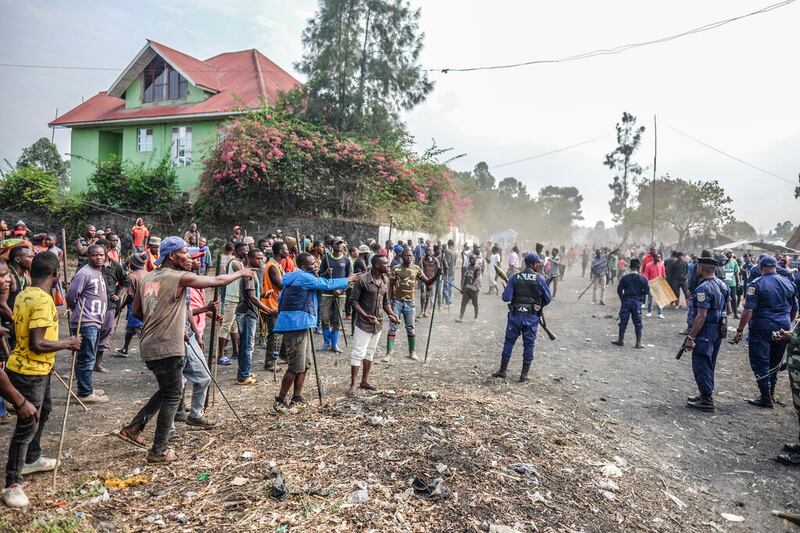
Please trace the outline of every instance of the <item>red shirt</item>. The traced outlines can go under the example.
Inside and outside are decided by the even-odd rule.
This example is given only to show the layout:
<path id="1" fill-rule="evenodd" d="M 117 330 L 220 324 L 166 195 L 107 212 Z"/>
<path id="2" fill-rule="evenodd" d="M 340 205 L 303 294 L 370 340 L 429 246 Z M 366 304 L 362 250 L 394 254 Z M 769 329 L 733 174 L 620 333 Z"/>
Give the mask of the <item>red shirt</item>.
<path id="1" fill-rule="evenodd" d="M 649 262 L 645 268 L 643 274 L 648 280 L 652 280 L 665 275 L 665 267 L 663 262 L 656 263 L 654 262 Z"/>
<path id="2" fill-rule="evenodd" d="M 648 253 L 643 257 L 642 262 L 642 270 L 644 270 L 647 266 L 647 265 L 651 263 L 654 259 L 653 255 L 652 255 Z"/>
<path id="3" fill-rule="evenodd" d="M 142 225 L 143 226 L 134 226 L 131 231 L 133 246 L 138 247 L 143 247 L 145 242 L 149 235 L 149 231 L 146 226 Z"/>

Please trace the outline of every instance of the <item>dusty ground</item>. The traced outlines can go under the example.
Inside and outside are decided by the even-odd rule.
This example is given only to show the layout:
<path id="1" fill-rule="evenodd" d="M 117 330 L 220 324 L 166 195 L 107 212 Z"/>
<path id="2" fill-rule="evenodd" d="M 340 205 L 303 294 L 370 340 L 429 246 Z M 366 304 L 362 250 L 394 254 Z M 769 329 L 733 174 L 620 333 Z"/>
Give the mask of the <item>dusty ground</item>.
<path id="1" fill-rule="evenodd" d="M 277 417 L 268 410 L 277 387 L 270 374 L 257 369 L 260 384 L 245 389 L 234 385 L 235 367 L 221 368 L 219 382 L 249 428 L 241 429 L 218 394 L 208 416 L 224 423 L 217 431 L 191 431 L 180 424 L 179 461 L 169 466 L 147 466 L 144 453 L 111 436 L 154 391 L 154 382 L 135 352 L 129 359 L 109 358 L 110 374 L 95 376 L 113 401 L 86 414 L 71 406 L 65 449 L 67 456 L 54 493 L 49 475 L 32 476 L 26 488 L 35 505 L 27 512 L 0 511 L 0 527 L 57 531 L 116 530 L 272 531 L 341 530 L 478 531 L 505 524 L 521 531 L 601 531 L 624 530 L 673 531 L 777 531 L 793 527 L 770 515 L 772 508 L 798 512 L 797 473 L 771 461 L 783 442 L 796 438 L 798 430 L 785 375 L 780 376 L 779 395 L 789 405 L 764 412 L 743 402 L 756 391 L 743 346 L 723 345 L 717 375 L 718 413 L 694 413 L 683 408 L 686 396 L 695 393 L 689 358 L 673 359 L 686 313 L 668 310 L 666 320 L 645 320 L 645 352 L 609 345 L 616 331 L 616 297 L 609 297 L 605 307 L 591 305 L 590 293 L 578 304 L 575 300 L 585 281 L 569 272 L 548 312 L 548 322 L 559 338 L 554 343 L 542 336 L 538 343 L 533 380 L 525 385 L 486 378 L 498 364 L 506 311 L 497 298 L 483 296 L 481 321 L 455 324 L 455 313 L 437 312 L 428 364 L 405 361 L 375 367 L 374 380 L 382 392 L 346 398 L 348 357 L 318 354 L 327 393 L 326 404 L 289 417 Z M 54 383 L 55 410 L 45 435 L 44 450 L 55 454 L 65 398 L 64 388 Z M 414 493 L 410 486 L 416 476 L 442 479 L 446 494 L 438 501 Z M 143 475 L 143 485 L 104 490 L 103 479 Z M 290 497 L 281 503 L 270 497 L 278 470 L 285 478 Z M 417 324 L 422 354 L 429 323 L 425 318 Z M 353 493 L 366 486 L 368 501 L 352 504 Z M 510 373 L 516 378 L 520 364 L 519 345 Z M 67 357 L 59 357 L 58 371 L 67 375 Z M 10 427 L 0 430 L 2 448 L 6 448 Z M 307 398 L 315 398 L 313 379 L 308 380 Z M 721 513 L 741 516 L 743 522 L 730 522 Z M 259 369 L 264 350 L 258 349 L 255 368 Z M 402 356 L 406 343 L 401 339 L 397 352 Z"/>

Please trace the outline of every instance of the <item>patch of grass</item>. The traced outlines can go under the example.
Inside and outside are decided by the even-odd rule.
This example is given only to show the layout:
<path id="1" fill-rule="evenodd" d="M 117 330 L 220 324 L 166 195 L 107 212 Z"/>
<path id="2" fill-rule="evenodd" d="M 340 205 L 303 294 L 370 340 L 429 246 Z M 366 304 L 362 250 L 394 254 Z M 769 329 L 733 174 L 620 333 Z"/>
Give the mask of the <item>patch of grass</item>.
<path id="1" fill-rule="evenodd" d="M 58 518 L 51 521 L 41 518 L 36 518 L 31 524 L 31 530 L 43 533 L 82 533 L 87 531 L 88 525 L 83 523 L 80 519 L 74 516 Z"/>
<path id="2" fill-rule="evenodd" d="M 91 476 L 86 475 L 80 477 L 70 485 L 61 489 L 58 493 L 57 498 L 63 500 L 80 499 L 97 496 L 102 492 L 103 484 L 98 481 L 97 483 L 91 484 L 96 479 Z M 87 489 L 85 493 L 80 492 L 85 489 Z"/>

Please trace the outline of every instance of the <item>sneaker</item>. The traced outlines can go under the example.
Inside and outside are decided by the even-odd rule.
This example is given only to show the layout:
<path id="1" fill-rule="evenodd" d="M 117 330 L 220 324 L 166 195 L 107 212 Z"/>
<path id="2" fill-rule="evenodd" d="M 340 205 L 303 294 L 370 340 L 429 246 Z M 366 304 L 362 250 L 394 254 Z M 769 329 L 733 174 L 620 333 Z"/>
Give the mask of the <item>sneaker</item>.
<path id="1" fill-rule="evenodd" d="M 101 404 L 107 403 L 110 401 L 109 397 L 99 395 L 95 392 L 90 395 L 85 397 L 80 397 L 81 401 L 86 404 L 90 403 Z"/>
<path id="2" fill-rule="evenodd" d="M 20 484 L 14 484 L 9 487 L 2 490 L 2 499 L 8 507 L 15 508 L 21 508 L 29 506 L 30 502 L 23 489 Z"/>
<path id="3" fill-rule="evenodd" d="M 646 312 L 646 317 L 650 318 L 652 315 L 651 311 L 650 313 L 649 311 L 647 314 Z"/>
<path id="4" fill-rule="evenodd" d="M 658 319 L 665 319 L 665 316 L 662 314 L 658 314 Z"/>
<path id="5" fill-rule="evenodd" d="M 227 356 L 222 356 L 224 357 L 219 358 L 217 362 L 218 365 L 227 366 L 231 365 L 231 358 Z"/>
<path id="6" fill-rule="evenodd" d="M 293 396 L 291 400 L 290 408 L 292 412 L 297 412 L 305 409 L 309 407 L 308 402 L 301 396 Z"/>
<path id="7" fill-rule="evenodd" d="M 102 389 L 95 388 L 93 392 L 97 395 L 100 396 L 105 396 L 106 392 Z"/>
<path id="8" fill-rule="evenodd" d="M 255 377 L 251 374 L 246 378 L 242 380 L 241 380 L 237 378 L 237 384 L 240 385 L 256 385 L 257 381 Z"/>
<path id="9" fill-rule="evenodd" d="M 128 353 L 127 349 L 121 348 L 123 349 L 117 349 L 115 350 L 115 354 L 120 357 L 128 357 Z"/>
<path id="10" fill-rule="evenodd" d="M 186 422 L 187 426 L 191 426 L 206 429 L 210 429 L 214 428 L 217 424 L 203 416 L 197 417 L 188 416 Z"/>
<path id="11" fill-rule="evenodd" d="M 331 348 L 331 351 L 336 354 L 342 354 L 343 352 L 340 348 L 339 346 L 335 346 Z"/>
<path id="12" fill-rule="evenodd" d="M 412 360 L 416 361 L 419 359 L 415 351 L 413 351 L 409 353 L 408 358 Z"/>
<path id="13" fill-rule="evenodd" d="M 176 411 L 176 413 L 174 419 L 175 422 L 187 422 L 189 417 L 186 411 L 180 408 Z"/>
<path id="14" fill-rule="evenodd" d="M 40 458 L 29 464 L 24 464 L 20 474 L 27 475 L 40 472 L 46 472 L 54 470 L 58 462 L 56 459 L 40 456 Z"/>
<path id="15" fill-rule="evenodd" d="M 393 356 L 390 354 L 388 354 L 380 360 L 382 364 L 383 363 L 392 363 L 393 361 Z"/>
<path id="16" fill-rule="evenodd" d="M 272 406 L 272 410 L 277 414 L 289 414 L 289 407 L 286 403 L 284 399 L 280 397 L 276 397 Z"/>

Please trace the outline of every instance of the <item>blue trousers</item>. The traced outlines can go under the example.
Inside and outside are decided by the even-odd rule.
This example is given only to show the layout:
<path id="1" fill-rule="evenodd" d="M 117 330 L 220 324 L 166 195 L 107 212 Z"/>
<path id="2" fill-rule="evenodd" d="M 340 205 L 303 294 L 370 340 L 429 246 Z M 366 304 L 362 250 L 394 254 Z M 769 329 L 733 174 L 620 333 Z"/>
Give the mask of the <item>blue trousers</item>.
<path id="1" fill-rule="evenodd" d="M 643 329 L 642 322 L 641 301 L 637 299 L 631 299 L 629 298 L 622 301 L 619 313 L 619 338 L 622 339 L 624 337 L 627 327 L 629 319 L 632 319 L 637 339 L 641 338 Z"/>
<path id="2" fill-rule="evenodd" d="M 521 335 L 523 339 L 523 363 L 530 363 L 533 361 L 534 351 L 537 334 L 539 319 L 539 315 L 531 313 L 509 312 L 507 322 L 504 345 L 502 353 L 502 362 L 506 363 L 510 360 L 513 349 L 518 337 Z"/>
<path id="3" fill-rule="evenodd" d="M 242 382 L 250 375 L 251 363 L 255 345 L 255 339 L 258 327 L 258 321 L 256 317 L 244 314 L 237 314 L 236 319 L 240 338 L 237 379 Z"/>
<path id="4" fill-rule="evenodd" d="M 80 334 L 82 337 L 81 347 L 77 353 L 76 362 L 77 391 L 78 397 L 84 397 L 89 396 L 94 392 L 93 385 L 93 369 L 99 344 L 100 328 L 96 326 L 81 327 Z"/>
<path id="5" fill-rule="evenodd" d="M 442 294 L 444 301 L 445 305 L 453 305 L 453 300 L 452 285 L 455 281 L 455 277 L 451 274 L 447 274 L 443 283 L 442 290 Z"/>
<path id="6" fill-rule="evenodd" d="M 714 375 L 716 363 L 722 340 L 718 330 L 719 325 L 710 325 L 703 328 L 698 335 L 695 342 L 695 347 L 692 352 L 692 369 L 699 392 L 703 395 L 710 396 L 714 389 Z"/>
<path id="7" fill-rule="evenodd" d="M 748 351 L 750 366 L 756 377 L 759 388 L 768 387 L 771 389 L 775 387 L 778 379 L 778 369 L 776 368 L 780 363 L 786 349 L 787 345 L 783 343 L 772 343 L 771 330 L 751 329 L 748 336 Z"/>

